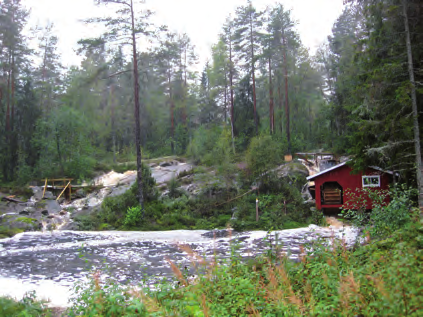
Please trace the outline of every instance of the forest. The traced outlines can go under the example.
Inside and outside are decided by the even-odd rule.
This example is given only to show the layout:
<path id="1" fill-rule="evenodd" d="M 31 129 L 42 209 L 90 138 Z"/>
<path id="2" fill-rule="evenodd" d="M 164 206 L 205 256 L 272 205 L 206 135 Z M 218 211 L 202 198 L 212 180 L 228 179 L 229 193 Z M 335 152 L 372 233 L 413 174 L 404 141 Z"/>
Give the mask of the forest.
<path id="1" fill-rule="evenodd" d="M 241 161 L 253 137 L 270 135 L 282 153 L 322 149 L 355 156 L 355 168 L 361 168 L 373 164 L 401 172 L 404 180 L 413 182 L 415 163 L 411 89 L 415 89 L 417 108 L 421 109 L 421 41 L 420 4 L 416 1 L 405 2 L 409 28 L 405 29 L 401 2 L 397 1 L 360 1 L 348 3 L 333 27 L 333 33 L 313 57 L 303 45 L 290 13 L 281 3 L 259 13 L 250 2 L 238 8 L 222 27 L 219 41 L 213 45 L 211 58 L 199 73 L 193 44 L 186 34 L 175 34 L 163 26 L 154 26 L 148 21 L 153 12 L 143 11 L 142 5 L 136 6 L 134 28 L 128 27 L 131 12 L 125 5 L 104 0 L 98 3 L 116 7 L 116 16 L 107 18 L 93 18 L 84 22 L 105 24 L 106 32 L 98 38 L 80 40 L 78 52 L 83 58 L 81 65 L 64 70 L 57 52 L 58 37 L 54 34 L 54 25 L 33 29 L 31 34 L 23 34 L 29 12 L 18 1 L 4 0 L 1 7 L 0 58 L 1 62 L 0 85 L 1 137 L 0 178 L 3 183 L 14 182 L 24 184 L 33 179 L 66 176 L 81 180 L 87 178 L 98 165 L 136 160 L 134 118 L 134 70 L 137 70 L 139 114 L 139 141 L 145 158 L 173 155 L 184 155 L 207 164 L 220 164 L 222 160 Z M 406 31 L 409 35 L 413 61 L 414 83 L 409 80 Z M 132 53 L 132 31 L 137 39 L 142 38 L 149 44 Z M 29 48 L 29 38 L 37 39 L 37 48 Z M 138 67 L 133 67 L 134 57 Z M 212 150 L 221 151 L 216 156 Z"/>
<path id="2" fill-rule="evenodd" d="M 134 69 L 137 70 L 139 114 L 139 141 L 145 158 L 173 155 L 184 155 L 207 164 L 219 164 L 224 160 L 241 161 L 253 138 L 268 135 L 276 142 L 281 153 L 321 149 L 354 156 L 355 168 L 362 168 L 372 164 L 399 171 L 405 181 L 413 182 L 415 163 L 411 89 L 415 89 L 417 108 L 421 108 L 421 41 L 420 4 L 416 1 L 407 1 L 408 30 L 405 30 L 402 6 L 399 1 L 360 1 L 348 3 L 333 27 L 333 33 L 313 57 L 303 45 L 290 13 L 281 3 L 259 13 L 250 2 L 238 8 L 222 27 L 219 41 L 213 45 L 211 58 L 199 73 L 194 45 L 186 34 L 175 34 L 166 27 L 152 25 L 148 18 L 154 13 L 143 11 L 142 5 L 136 6 L 134 29 L 129 28 L 130 11 L 127 6 L 111 1 L 99 1 L 99 5 L 116 6 L 116 16 L 107 18 L 92 18 L 85 23 L 103 23 L 107 31 L 97 39 L 80 39 L 78 52 L 83 58 L 81 65 L 64 70 L 57 52 L 58 37 L 54 33 L 54 25 L 33 29 L 31 34 L 22 34 L 30 12 L 17 1 L 4 0 L 1 7 L 0 59 L 1 63 L 0 84 L 1 137 L 0 178 L 3 183 L 14 182 L 24 184 L 33 179 L 66 176 L 81 180 L 87 178 L 102 163 L 108 164 L 135 160 L 136 154 L 134 120 Z M 414 83 L 410 82 L 408 67 L 406 33 L 408 31 L 413 58 Z M 133 57 L 131 45 L 132 30 L 137 39 L 142 38 L 149 46 L 140 47 Z M 38 41 L 37 48 L 29 48 L 29 37 Z M 220 151 L 219 155 L 211 154 L 212 150 Z M 133 67 L 134 57 L 138 67 Z"/>
<path id="3" fill-rule="evenodd" d="M 249 0 L 227 17 L 205 65 L 200 64 L 195 46 L 188 35 L 173 32 L 170 27 L 152 23 L 154 13 L 146 9 L 142 0 L 94 0 L 99 9 L 106 6 L 115 12 L 109 16 L 94 16 L 80 23 L 100 25 L 103 32 L 99 37 L 79 39 L 77 53 L 83 62 L 65 69 L 58 48 L 59 39 L 53 23 L 26 31 L 30 11 L 18 0 L 0 0 L 0 193 L 30 197 L 28 186 L 46 179 L 72 178 L 75 185 L 88 184 L 87 190 L 102 192 L 89 181 L 110 171 L 135 173 L 135 183 L 127 188 L 116 184 L 119 194 L 102 197 L 99 208 L 58 208 L 64 218 L 69 214 L 78 230 L 98 232 L 188 230 L 195 231 L 228 228 L 222 237 L 216 237 L 218 230 L 212 232 L 214 241 L 229 237 L 227 259 L 209 258 L 190 249 L 196 244 L 173 246 L 188 256 L 195 271 L 193 283 L 187 268 L 180 268 L 171 259 L 165 258 L 175 277 L 172 281 L 162 280 L 153 288 L 122 289 L 121 280 L 109 275 L 110 279 L 102 280 L 98 271 L 76 292 L 66 316 L 420 316 L 423 303 L 421 265 L 423 257 L 423 169 L 420 140 L 423 117 L 423 3 L 419 0 L 344 0 L 344 10 L 335 22 L 326 42 L 313 53 L 303 44 L 291 11 L 281 2 L 260 10 Z M 290 261 L 291 251 L 282 252 L 273 230 L 323 230 L 328 227 L 323 212 L 305 202 L 302 193 L 306 179 L 301 163 L 284 161 L 297 152 L 328 152 L 348 158 L 354 172 L 365 171 L 370 165 L 393 172 L 389 205 L 378 192 L 366 191 L 375 201 L 372 212 L 358 209 L 340 211 L 340 225 L 359 230 L 353 246 L 330 235 L 306 241 L 298 247 L 296 261 Z M 33 295 L 27 294 L 21 301 L 0 296 L 0 316 L 57 316 Z M 241 233 L 263 230 L 269 234 L 258 244 L 263 252 L 247 260 L 239 250 L 243 240 L 232 239 L 232 230 Z M 152 175 L 152 168 L 163 159 L 193 165 L 165 184 L 158 185 Z M 0 216 L 0 243 L 14 243 L 3 239 L 28 230 L 8 228 L 7 217 Z M 202 186 L 195 195 L 181 188 L 194 180 Z M 17 215 L 31 229 L 38 220 Z M 40 211 L 48 203 L 36 202 L 33 212 Z M 78 256 L 84 261 L 83 245 Z M 51 237 L 57 228 L 50 224 Z"/>

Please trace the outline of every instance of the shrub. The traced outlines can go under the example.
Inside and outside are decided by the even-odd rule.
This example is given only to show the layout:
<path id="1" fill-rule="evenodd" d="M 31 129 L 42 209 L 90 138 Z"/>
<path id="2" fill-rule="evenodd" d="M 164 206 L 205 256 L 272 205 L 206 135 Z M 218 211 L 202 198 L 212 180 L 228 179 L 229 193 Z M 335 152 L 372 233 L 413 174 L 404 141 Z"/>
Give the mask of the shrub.
<path id="1" fill-rule="evenodd" d="M 389 191 L 381 190 L 364 189 L 355 194 L 350 194 L 351 200 L 347 202 L 342 210 L 342 214 L 353 222 L 357 226 L 365 227 L 369 231 L 372 236 L 384 237 L 408 224 L 414 215 L 412 210 L 413 202 L 412 197 L 416 195 L 417 189 L 409 189 L 403 186 L 393 188 Z M 371 199 L 373 203 L 373 208 L 371 212 L 366 212 L 367 199 Z M 391 198 L 388 204 L 388 196 Z"/>
<path id="2" fill-rule="evenodd" d="M 407 189 L 405 186 L 393 188 L 390 192 L 391 202 L 386 206 L 384 206 L 383 201 L 385 200 L 383 196 L 378 195 L 379 201 L 376 201 L 375 194 L 371 195 L 374 202 L 376 202 L 370 215 L 370 231 L 373 236 L 386 236 L 403 227 L 411 221 L 413 216 L 412 208 L 413 204 L 411 197 L 417 195 L 417 189 Z"/>
<path id="3" fill-rule="evenodd" d="M 20 316 L 24 317 L 29 316 L 52 316 L 51 311 L 49 310 L 44 302 L 40 302 L 35 299 L 35 292 L 31 292 L 26 294 L 21 300 L 17 301 L 13 299 L 5 297 L 0 297 L 0 317 L 7 317 Z"/>
<path id="4" fill-rule="evenodd" d="M 215 146 L 221 132 L 221 127 L 215 127 L 207 130 L 204 126 L 200 126 L 194 133 L 194 136 L 187 149 L 187 156 L 197 163 L 201 162 L 206 165 L 213 165 L 214 163 L 212 152 Z"/>
<path id="5" fill-rule="evenodd" d="M 123 223 L 124 226 L 128 228 L 137 226 L 142 221 L 142 217 L 143 215 L 141 206 L 136 206 L 132 207 L 129 207 L 127 211 L 125 219 Z"/>
<path id="6" fill-rule="evenodd" d="M 14 228 L 9 228 L 2 226 L 0 226 L 0 239 L 12 237 L 17 234 L 20 233 L 21 233 L 25 230 Z"/>
<path id="7" fill-rule="evenodd" d="M 178 181 L 174 176 L 169 182 L 168 185 L 169 194 L 168 194 L 170 198 L 176 198 L 180 196 L 182 194 L 179 188 L 180 187 L 180 183 Z"/>
<path id="8" fill-rule="evenodd" d="M 255 175 L 259 175 L 265 172 L 270 167 L 277 164 L 280 159 L 280 157 L 276 151 L 277 145 L 270 136 L 259 136 L 252 139 L 247 152 L 246 158 L 248 166 L 253 172 Z"/>

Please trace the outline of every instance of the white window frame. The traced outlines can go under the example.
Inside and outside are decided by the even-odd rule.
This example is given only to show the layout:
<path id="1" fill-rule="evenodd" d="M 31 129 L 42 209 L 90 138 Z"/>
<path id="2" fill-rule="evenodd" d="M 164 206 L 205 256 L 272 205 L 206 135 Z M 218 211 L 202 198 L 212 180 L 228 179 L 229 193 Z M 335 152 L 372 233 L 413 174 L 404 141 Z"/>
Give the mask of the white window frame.
<path id="1" fill-rule="evenodd" d="M 365 176 L 362 176 L 362 186 L 363 188 L 370 187 L 379 187 L 381 186 L 380 175 L 369 175 Z M 377 184 L 365 184 L 365 180 L 368 179 L 377 179 Z"/>

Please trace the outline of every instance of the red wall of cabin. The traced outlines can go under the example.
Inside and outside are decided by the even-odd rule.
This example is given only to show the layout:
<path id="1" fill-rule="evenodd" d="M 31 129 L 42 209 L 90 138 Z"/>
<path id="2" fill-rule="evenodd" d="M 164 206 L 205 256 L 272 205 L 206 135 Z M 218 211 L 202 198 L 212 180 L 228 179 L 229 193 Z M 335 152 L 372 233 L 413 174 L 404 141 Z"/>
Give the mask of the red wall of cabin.
<path id="1" fill-rule="evenodd" d="M 353 192 L 357 193 L 357 189 L 362 189 L 362 179 L 363 173 L 355 174 L 351 174 L 352 170 L 349 166 L 345 165 L 334 170 L 328 172 L 319 176 L 314 179 L 315 184 L 316 202 L 316 206 L 319 210 L 323 208 L 338 208 L 343 205 L 322 205 L 321 198 L 321 187 L 324 183 L 329 182 L 337 182 L 343 189 L 343 200 L 344 204 L 347 203 L 350 198 L 346 193 L 346 189 L 350 189 Z M 390 175 L 374 169 L 368 168 L 364 174 L 364 176 L 379 175 L 381 176 L 381 187 L 377 187 L 373 189 L 382 189 L 384 190 L 389 189 Z M 367 209 L 371 209 L 372 205 L 371 201 L 368 198 Z"/>

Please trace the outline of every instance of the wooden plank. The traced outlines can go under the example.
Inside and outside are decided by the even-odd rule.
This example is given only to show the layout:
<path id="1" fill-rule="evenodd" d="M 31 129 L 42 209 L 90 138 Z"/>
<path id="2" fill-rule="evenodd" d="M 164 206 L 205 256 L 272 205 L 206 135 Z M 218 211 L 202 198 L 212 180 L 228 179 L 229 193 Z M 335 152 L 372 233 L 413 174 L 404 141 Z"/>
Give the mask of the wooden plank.
<path id="1" fill-rule="evenodd" d="M 46 177 L 45 182 L 44 188 L 43 192 L 42 199 L 44 198 L 47 186 L 48 180 Z"/>
<path id="2" fill-rule="evenodd" d="M 56 201 L 60 199 L 60 198 L 63 194 L 67 188 L 71 183 L 70 180 L 69 182 L 66 187 L 65 187 L 61 193 L 57 198 Z"/>

